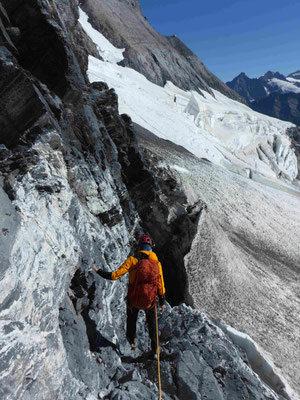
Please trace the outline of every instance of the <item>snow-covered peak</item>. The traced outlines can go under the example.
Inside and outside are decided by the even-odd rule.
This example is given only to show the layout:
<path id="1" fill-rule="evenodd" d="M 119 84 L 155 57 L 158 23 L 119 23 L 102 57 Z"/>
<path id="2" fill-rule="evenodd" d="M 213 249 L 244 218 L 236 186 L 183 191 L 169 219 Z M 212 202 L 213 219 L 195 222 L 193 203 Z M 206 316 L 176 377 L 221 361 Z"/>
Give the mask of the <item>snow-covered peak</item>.
<path id="1" fill-rule="evenodd" d="M 277 92 L 282 93 L 300 93 L 300 87 L 295 84 L 297 81 L 292 75 L 289 79 L 289 77 L 285 77 L 282 73 L 276 72 L 268 71 L 268 72 L 259 78 L 269 90 L 269 93 Z M 295 76 L 297 76 L 297 73 L 295 73 Z"/>
<path id="2" fill-rule="evenodd" d="M 287 77 L 287 79 L 289 82 L 296 83 L 300 83 L 300 78 L 298 79 L 293 78 L 291 77 Z"/>

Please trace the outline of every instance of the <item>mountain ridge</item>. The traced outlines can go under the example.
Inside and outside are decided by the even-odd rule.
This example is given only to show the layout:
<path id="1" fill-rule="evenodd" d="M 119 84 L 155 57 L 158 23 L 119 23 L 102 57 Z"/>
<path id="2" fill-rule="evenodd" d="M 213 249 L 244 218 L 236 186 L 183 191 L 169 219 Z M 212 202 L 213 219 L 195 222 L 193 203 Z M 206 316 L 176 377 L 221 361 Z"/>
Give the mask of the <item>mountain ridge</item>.
<path id="1" fill-rule="evenodd" d="M 277 92 L 281 94 L 288 91 L 292 92 L 296 92 L 300 93 L 298 89 L 300 86 L 296 80 L 293 81 L 291 85 L 286 88 L 283 88 L 275 84 L 278 80 L 284 82 L 289 82 L 288 78 L 295 76 L 297 76 L 297 72 L 285 76 L 279 72 L 267 71 L 265 74 L 257 78 L 249 78 L 244 71 L 241 73 L 231 81 L 226 82 L 226 86 L 227 85 L 238 93 L 241 94 L 244 88 L 243 96 L 247 101 L 250 106 L 252 101 L 259 100 L 264 97 L 267 97 L 270 93 Z"/>

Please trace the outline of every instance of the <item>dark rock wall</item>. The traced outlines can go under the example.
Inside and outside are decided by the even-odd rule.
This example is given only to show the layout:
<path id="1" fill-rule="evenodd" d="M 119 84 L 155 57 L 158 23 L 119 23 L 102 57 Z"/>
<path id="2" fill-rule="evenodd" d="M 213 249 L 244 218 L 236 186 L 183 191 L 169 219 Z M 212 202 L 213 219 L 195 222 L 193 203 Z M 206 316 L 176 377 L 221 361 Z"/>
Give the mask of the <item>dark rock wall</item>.
<path id="1" fill-rule="evenodd" d="M 283 94 L 275 93 L 271 93 L 268 97 L 255 101 L 250 104 L 251 108 L 256 111 L 270 116 L 276 118 L 286 121 L 290 121 L 296 125 L 300 125 L 300 94 L 296 93 L 287 93 Z"/>
<path id="2" fill-rule="evenodd" d="M 251 104 L 251 101 L 266 97 L 267 93 L 264 87 L 264 82 L 261 80 L 256 78 L 251 80 L 245 73 L 242 73 L 231 81 L 226 83 L 229 87 L 239 94 L 247 100 L 248 104 Z"/>
<path id="3" fill-rule="evenodd" d="M 1 221 L 1 233 L 4 237 L 1 270 L 2 283 L 6 289 L 2 291 L 1 310 L 5 322 L 1 331 L 1 340 L 11 344 L 9 351 L 1 353 L 2 374 L 9 374 L 9 380 L 1 377 L 1 398 L 75 398 L 79 392 L 85 398 L 86 388 L 91 392 L 106 385 L 108 377 L 107 373 L 101 375 L 89 352 L 97 342 L 93 336 L 104 329 L 111 340 L 110 334 L 121 321 L 111 319 L 109 296 L 115 297 L 107 283 L 97 280 L 98 300 L 92 311 L 93 293 L 96 289 L 95 278 L 86 276 L 92 261 L 105 268 L 115 268 L 127 256 L 130 243 L 138 226 L 138 220 L 122 178 L 117 149 L 106 128 L 104 113 L 117 115 L 116 102 L 110 103 L 111 92 L 106 87 L 93 89 L 86 84 L 87 51 L 84 46 L 93 47 L 77 23 L 77 2 L 3 2 L 11 26 L 21 32 L 17 40 L 10 38 L 17 50 L 12 55 L 10 46 L 0 48 L 1 68 L 1 163 L 0 167 L 4 191 L 1 201 L 1 212 L 7 212 L 6 220 Z M 115 308 L 124 302 L 125 286 L 115 285 L 121 295 L 114 303 Z M 119 116 L 117 121 L 125 133 L 125 126 Z M 81 294 L 80 290 L 86 278 L 89 282 Z M 15 264 L 8 266 L 10 258 L 15 258 Z M 102 319 L 103 329 L 95 326 Z M 27 331 L 30 338 L 26 343 Z M 30 20 L 28 29 L 26 18 Z"/>

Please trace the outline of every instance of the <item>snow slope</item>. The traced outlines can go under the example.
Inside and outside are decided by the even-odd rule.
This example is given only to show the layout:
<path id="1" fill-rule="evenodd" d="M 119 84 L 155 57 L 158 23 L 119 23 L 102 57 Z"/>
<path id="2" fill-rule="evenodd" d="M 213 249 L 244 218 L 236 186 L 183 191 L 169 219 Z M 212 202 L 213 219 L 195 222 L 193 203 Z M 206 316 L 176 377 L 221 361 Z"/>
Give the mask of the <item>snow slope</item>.
<path id="1" fill-rule="evenodd" d="M 300 71 L 296 71 L 296 72 L 290 74 L 285 78 L 290 82 L 291 82 L 295 84 L 299 87 L 300 83 Z"/>
<path id="2" fill-rule="evenodd" d="M 299 83 L 300 83 L 300 79 L 296 79 L 291 77 L 287 77 L 287 79 L 288 81 L 294 83 L 292 82 Z"/>
<path id="3" fill-rule="evenodd" d="M 205 158 L 217 164 L 247 176 L 252 176 L 257 173 L 272 178 L 282 175 L 290 180 L 296 179 L 297 173 L 297 162 L 294 152 L 290 146 L 290 140 L 285 134 L 286 129 L 294 125 L 255 112 L 246 106 L 225 96 L 213 89 L 214 97 L 206 92 L 204 97 L 193 91 L 183 91 L 168 81 L 164 88 L 150 82 L 141 74 L 130 68 L 117 65 L 123 49 L 116 49 L 98 32 L 93 29 L 88 22 L 86 14 L 81 10 L 80 15 L 80 21 L 89 36 L 93 39 L 100 50 L 99 55 L 104 56 L 105 62 L 90 56 L 88 74 L 90 82 L 103 81 L 116 90 L 119 100 L 120 113 L 126 113 L 137 123 L 162 138 L 170 140 L 184 147 L 200 158 Z"/>

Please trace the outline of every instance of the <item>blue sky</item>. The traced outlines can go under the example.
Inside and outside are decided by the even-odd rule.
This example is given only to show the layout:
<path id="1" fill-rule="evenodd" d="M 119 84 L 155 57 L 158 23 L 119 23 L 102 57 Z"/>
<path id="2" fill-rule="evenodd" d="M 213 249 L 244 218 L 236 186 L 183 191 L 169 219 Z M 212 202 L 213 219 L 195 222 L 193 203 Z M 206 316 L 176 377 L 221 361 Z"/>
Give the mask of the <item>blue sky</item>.
<path id="1" fill-rule="evenodd" d="M 276 71 L 286 74 L 300 70 L 300 0 L 251 0 L 240 1 L 228 0 L 210 0 L 206 1 L 196 0 L 140 0 L 143 12 L 153 27 L 162 34 L 167 35 L 176 34 L 204 63 L 208 69 L 224 81 L 231 80 L 241 72 L 245 72 L 249 77 L 258 77 L 269 70 Z"/>

